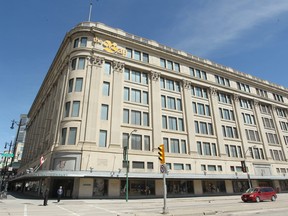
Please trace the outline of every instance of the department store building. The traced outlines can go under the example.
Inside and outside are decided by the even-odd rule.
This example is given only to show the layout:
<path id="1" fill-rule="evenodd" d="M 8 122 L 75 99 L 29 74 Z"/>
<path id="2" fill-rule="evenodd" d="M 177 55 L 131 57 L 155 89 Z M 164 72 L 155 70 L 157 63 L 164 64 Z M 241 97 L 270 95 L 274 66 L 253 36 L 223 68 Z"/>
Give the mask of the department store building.
<path id="1" fill-rule="evenodd" d="M 125 197 L 127 174 L 129 179 L 128 197 L 163 197 L 163 178 L 158 157 L 158 146 L 164 144 L 168 172 L 166 178 L 168 197 L 173 197 L 216 194 L 234 194 L 241 193 L 249 187 L 249 176 L 251 186 L 271 186 L 280 191 L 288 191 L 288 165 L 287 161 L 288 127 L 287 113 L 288 92 L 286 88 L 190 54 L 100 23 L 90 22 L 83 22 L 67 33 L 53 61 L 28 114 L 29 120 L 26 131 L 26 137 L 21 166 L 12 183 L 23 190 L 38 194 L 46 187 L 50 188 L 50 195 L 54 196 L 57 188 L 61 185 L 64 189 L 64 196 L 74 198 Z M 129 171 L 123 153 L 124 147 L 128 148 Z M 46 160 L 40 167 L 41 155 Z"/>

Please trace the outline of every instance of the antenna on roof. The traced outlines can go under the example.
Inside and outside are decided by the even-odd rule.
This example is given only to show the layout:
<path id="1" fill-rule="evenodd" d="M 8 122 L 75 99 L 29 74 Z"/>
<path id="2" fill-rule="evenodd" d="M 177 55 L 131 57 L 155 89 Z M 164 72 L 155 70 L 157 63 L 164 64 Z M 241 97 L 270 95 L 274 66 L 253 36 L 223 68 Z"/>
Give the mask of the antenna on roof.
<path id="1" fill-rule="evenodd" d="M 91 19 L 92 7 L 92 0 L 90 3 L 89 16 L 88 20 L 90 23 Z"/>

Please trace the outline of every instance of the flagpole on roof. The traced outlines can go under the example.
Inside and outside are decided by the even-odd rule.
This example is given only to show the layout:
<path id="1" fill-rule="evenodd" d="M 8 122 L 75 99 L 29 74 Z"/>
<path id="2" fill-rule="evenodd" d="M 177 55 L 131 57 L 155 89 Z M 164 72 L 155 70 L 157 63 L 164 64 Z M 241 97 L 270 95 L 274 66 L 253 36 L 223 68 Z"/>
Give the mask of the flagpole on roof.
<path id="1" fill-rule="evenodd" d="M 90 2 L 90 6 L 89 13 L 88 21 L 90 22 L 91 20 L 92 6 L 92 2 Z"/>

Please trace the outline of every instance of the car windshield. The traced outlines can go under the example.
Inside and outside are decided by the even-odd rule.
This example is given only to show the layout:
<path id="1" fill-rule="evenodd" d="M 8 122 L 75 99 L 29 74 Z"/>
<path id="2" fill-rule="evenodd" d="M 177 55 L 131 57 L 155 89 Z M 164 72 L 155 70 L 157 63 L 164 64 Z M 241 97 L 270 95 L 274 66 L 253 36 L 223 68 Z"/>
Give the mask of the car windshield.
<path id="1" fill-rule="evenodd" d="M 246 193 L 250 193 L 257 192 L 259 190 L 256 188 L 249 188 L 246 192 Z"/>

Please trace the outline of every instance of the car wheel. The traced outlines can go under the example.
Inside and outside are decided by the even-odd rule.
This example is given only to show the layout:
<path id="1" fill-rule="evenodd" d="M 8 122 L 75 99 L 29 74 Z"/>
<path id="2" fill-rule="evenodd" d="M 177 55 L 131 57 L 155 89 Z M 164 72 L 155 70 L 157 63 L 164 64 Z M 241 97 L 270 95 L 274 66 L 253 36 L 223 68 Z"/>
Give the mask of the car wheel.
<path id="1" fill-rule="evenodd" d="M 256 202 L 260 203 L 258 202 L 260 202 L 260 198 L 258 197 L 256 197 Z"/>
<path id="2" fill-rule="evenodd" d="M 271 199 L 271 201 L 276 201 L 276 197 L 274 196 L 272 196 Z"/>

